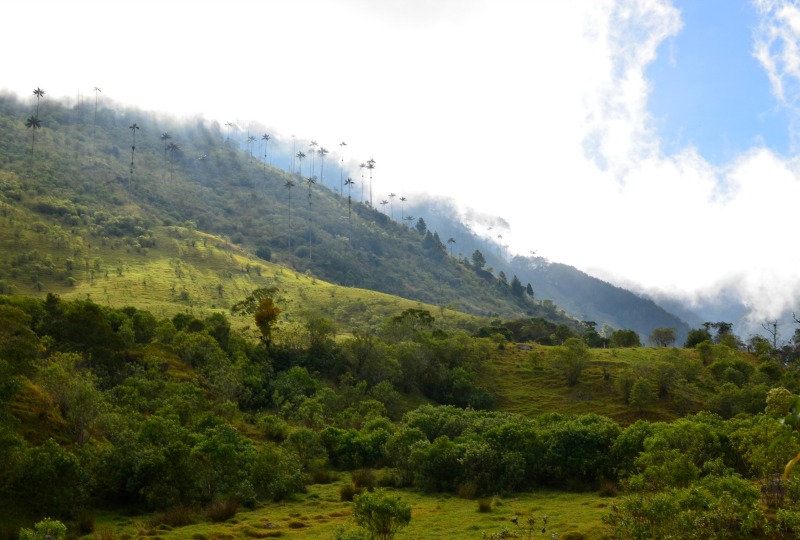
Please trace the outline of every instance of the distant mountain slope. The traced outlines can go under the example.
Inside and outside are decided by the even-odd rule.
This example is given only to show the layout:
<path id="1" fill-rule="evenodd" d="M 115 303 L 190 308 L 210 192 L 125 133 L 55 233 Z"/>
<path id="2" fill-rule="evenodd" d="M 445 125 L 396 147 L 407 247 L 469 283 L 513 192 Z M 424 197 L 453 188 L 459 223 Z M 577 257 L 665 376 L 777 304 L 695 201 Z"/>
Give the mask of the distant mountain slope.
<path id="1" fill-rule="evenodd" d="M 41 128 L 34 132 L 24 126 L 31 107 L 8 95 L 0 97 L 0 203 L 33 213 L 24 226 L 33 227 L 39 215 L 49 244 L 36 250 L 21 242 L 11 242 L 0 256 L 0 281 L 15 285 L 18 294 L 38 294 L 54 280 L 62 285 L 92 278 L 93 249 L 111 247 L 121 253 L 147 252 L 160 237 L 161 228 L 179 226 L 213 235 L 240 248 L 304 274 L 342 285 L 369 289 L 477 315 L 506 317 L 543 316 L 574 324 L 560 314 L 552 315 L 528 296 L 511 294 L 506 285 L 487 272 L 478 272 L 451 255 L 434 229 L 420 231 L 402 224 L 396 208 L 384 206 L 383 212 L 332 191 L 328 186 L 339 183 L 298 174 L 310 172 L 299 159 L 295 174 L 273 167 L 254 156 L 253 140 L 240 145 L 243 133 L 223 131 L 218 124 L 200 119 L 182 122 L 148 112 L 105 104 L 99 108 L 96 118 L 90 109 L 47 100 L 40 109 Z M 333 176 L 339 176 L 336 165 L 330 166 Z M 188 250 L 177 250 L 177 260 Z"/>
<path id="2" fill-rule="evenodd" d="M 538 300 L 549 299 L 574 317 L 598 323 L 598 330 L 604 323 L 613 327 L 636 330 L 644 343 L 654 328 L 665 327 L 676 328 L 678 343 L 683 343 L 690 329 L 689 325 L 651 300 L 591 276 L 573 267 L 563 264 L 550 262 L 536 255 L 511 257 L 501 244 L 502 234 L 511 227 L 503 218 L 475 214 L 461 217 L 452 202 L 444 200 L 424 200 L 411 206 L 409 210 L 423 216 L 430 227 L 439 230 L 444 238 L 452 238 L 457 249 L 464 257 L 469 258 L 475 249 L 480 250 L 495 273 L 502 271 L 511 279 L 515 274 L 523 284 L 530 283 Z M 491 232 L 479 235 L 472 229 L 477 227 Z M 535 231 L 530 234 L 535 240 Z"/>

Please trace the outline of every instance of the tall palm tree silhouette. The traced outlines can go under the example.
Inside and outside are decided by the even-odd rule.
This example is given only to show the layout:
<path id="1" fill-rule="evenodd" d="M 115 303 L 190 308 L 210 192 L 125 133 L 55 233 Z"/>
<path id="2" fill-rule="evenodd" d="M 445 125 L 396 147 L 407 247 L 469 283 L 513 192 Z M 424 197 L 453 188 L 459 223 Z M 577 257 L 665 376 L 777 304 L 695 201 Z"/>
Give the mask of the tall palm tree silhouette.
<path id="1" fill-rule="evenodd" d="M 170 138 L 171 140 L 171 136 L 168 132 L 163 132 L 160 137 L 161 140 L 164 141 L 164 153 L 165 157 L 166 157 L 168 150 L 168 146 L 169 146 L 167 142 Z"/>
<path id="2" fill-rule="evenodd" d="M 135 139 L 136 131 L 140 129 L 137 123 L 133 123 L 129 128 L 132 132 L 133 137 L 132 142 L 132 151 L 130 167 L 130 176 L 132 181 L 134 170 L 134 163 L 135 143 Z"/>
<path id="3" fill-rule="evenodd" d="M 383 200 L 379 203 L 382 205 L 383 209 L 384 216 L 385 214 L 386 216 L 385 207 L 386 205 L 390 203 L 389 202 L 388 200 Z"/>
<path id="4" fill-rule="evenodd" d="M 319 144 L 317 142 L 312 140 L 309 144 L 310 149 L 309 154 L 312 160 L 311 167 L 311 176 L 314 176 L 315 168 L 315 160 L 316 148 Z"/>
<path id="5" fill-rule="evenodd" d="M 231 122 L 226 121 L 225 125 L 226 129 L 226 141 L 230 139 L 229 138 L 230 128 L 235 125 Z"/>
<path id="6" fill-rule="evenodd" d="M 97 120 L 98 98 L 98 94 L 101 93 L 101 88 L 94 86 L 93 90 L 95 93 L 95 103 L 93 123 L 93 140 L 92 149 L 94 153 L 96 146 L 96 128 Z"/>
<path id="7" fill-rule="evenodd" d="M 369 200 L 370 206 L 371 207 L 373 206 L 372 187 L 372 171 L 374 170 L 375 166 L 375 161 L 374 159 L 370 159 L 367 163 L 367 169 L 369 170 L 370 178 Z"/>
<path id="8" fill-rule="evenodd" d="M 448 238 L 447 242 L 450 246 L 450 253 L 451 257 L 453 256 L 452 247 L 452 245 L 456 243 L 456 241 L 454 238 L 450 237 L 451 238 Z"/>
<path id="9" fill-rule="evenodd" d="M 364 200 L 364 169 L 368 166 L 364 163 L 359 163 L 359 167 L 361 170 L 361 201 L 363 204 Z"/>
<path id="10" fill-rule="evenodd" d="M 269 147 L 269 143 L 271 139 L 271 135 L 264 133 L 261 138 L 264 142 L 264 171 L 266 174 L 267 156 Z"/>
<path id="11" fill-rule="evenodd" d="M 174 152 L 180 150 L 180 146 L 174 142 L 170 142 L 167 148 L 169 152 L 170 156 L 170 172 L 172 172 Z"/>
<path id="12" fill-rule="evenodd" d="M 323 168 L 324 162 L 324 157 L 328 152 L 327 148 L 321 147 L 320 147 L 318 151 L 318 153 L 320 156 L 320 183 L 324 186 Z"/>
<path id="13" fill-rule="evenodd" d="M 414 219 L 414 216 L 410 215 L 404 217 L 404 220 L 408 222 L 408 227 L 412 226 L 411 225 L 411 223 Z"/>
<path id="14" fill-rule="evenodd" d="M 38 120 L 38 116 L 40 99 L 43 98 L 46 93 L 43 89 L 42 89 L 38 87 L 37 88 L 33 90 L 33 94 L 37 97 L 37 102 L 35 116 Z"/>
<path id="15" fill-rule="evenodd" d="M 291 180 L 287 180 L 284 186 L 286 188 L 289 195 L 288 213 L 289 221 L 289 229 L 291 229 L 292 221 L 292 203 L 291 190 L 296 186 L 295 182 Z M 287 233 L 287 247 L 291 248 L 291 235 Z"/>
<path id="16" fill-rule="evenodd" d="M 257 141 L 256 137 L 252 135 L 248 135 L 247 140 L 247 142 L 251 159 L 253 158 L 253 150 L 252 152 L 253 144 Z"/>
<path id="17" fill-rule="evenodd" d="M 344 183 L 348 188 L 348 219 L 350 223 L 351 221 L 351 186 L 355 183 L 352 179 L 348 177 L 346 181 Z"/>
<path id="18" fill-rule="evenodd" d="M 391 203 L 390 206 L 391 218 L 393 221 L 393 200 L 396 196 L 396 194 L 395 193 L 391 193 L 390 192 L 389 197 Z"/>
<path id="19" fill-rule="evenodd" d="M 306 156 L 306 154 L 301 151 L 296 154 L 296 156 L 299 162 L 299 175 L 302 176 L 302 161 Z"/>
<path id="20" fill-rule="evenodd" d="M 402 196 L 401 196 L 399 200 L 401 201 L 401 222 L 404 218 L 403 214 L 404 210 L 404 202 L 406 202 L 406 197 Z"/>
<path id="21" fill-rule="evenodd" d="M 344 151 L 344 147 L 348 145 L 347 144 L 346 142 L 341 142 L 339 145 L 341 149 L 340 156 L 341 160 L 340 161 L 340 192 L 343 196 L 343 171 Z"/>
<path id="22" fill-rule="evenodd" d="M 312 205 L 312 188 L 315 183 L 316 185 L 316 177 L 312 176 L 311 176 L 306 179 L 306 183 L 308 188 L 308 201 L 309 211 L 311 211 Z"/>
<path id="23" fill-rule="evenodd" d="M 26 128 L 32 129 L 32 141 L 31 156 L 34 156 L 35 138 L 36 130 L 41 127 L 41 123 L 39 119 L 35 116 L 30 116 L 25 123 Z"/>

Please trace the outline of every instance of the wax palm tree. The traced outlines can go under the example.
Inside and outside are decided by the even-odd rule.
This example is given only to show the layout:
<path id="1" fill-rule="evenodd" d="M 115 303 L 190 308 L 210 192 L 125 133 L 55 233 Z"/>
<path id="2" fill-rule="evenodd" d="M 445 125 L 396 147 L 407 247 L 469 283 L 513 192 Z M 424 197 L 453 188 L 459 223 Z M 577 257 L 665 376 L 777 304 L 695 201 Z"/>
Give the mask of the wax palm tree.
<path id="1" fill-rule="evenodd" d="M 252 135 L 248 135 L 247 139 L 247 143 L 249 148 L 249 152 L 252 160 L 253 157 L 253 144 L 257 141 L 256 137 Z"/>
<path id="2" fill-rule="evenodd" d="M 301 151 L 296 154 L 296 156 L 299 162 L 299 173 L 301 177 L 302 175 L 302 161 L 306 156 L 306 154 Z"/>
<path id="3" fill-rule="evenodd" d="M 38 120 L 38 116 L 40 99 L 43 98 L 46 93 L 43 89 L 42 89 L 38 87 L 37 88 L 33 90 L 33 94 L 36 96 L 37 100 L 37 104 L 36 109 L 35 116 Z"/>
<path id="4" fill-rule="evenodd" d="M 385 208 L 386 205 L 390 203 L 389 202 L 388 200 L 382 200 L 380 203 L 383 208 L 383 212 L 385 216 L 386 215 Z"/>
<path id="5" fill-rule="evenodd" d="M 324 162 L 324 157 L 328 152 L 327 148 L 321 147 L 320 147 L 318 151 L 318 153 L 320 156 L 320 183 L 324 186 L 323 168 Z"/>
<path id="6" fill-rule="evenodd" d="M 35 138 L 36 130 L 41 127 L 41 123 L 39 119 L 35 116 L 30 116 L 25 123 L 26 128 L 32 129 L 32 143 L 31 156 L 34 156 Z"/>
<path id="7" fill-rule="evenodd" d="M 170 138 L 171 140 L 171 136 L 169 133 L 165 132 L 161 134 L 160 139 L 165 142 L 164 143 L 164 154 L 166 158 L 169 146 L 167 142 Z"/>
<path id="8" fill-rule="evenodd" d="M 346 142 L 341 142 L 339 145 L 341 149 L 340 156 L 341 157 L 340 164 L 340 192 L 343 196 L 343 171 L 344 151 L 344 147 L 348 145 L 347 144 Z"/>
<path id="9" fill-rule="evenodd" d="M 359 167 L 361 170 L 361 201 L 363 204 L 364 200 L 364 169 L 368 166 L 364 163 L 359 163 Z"/>
<path id="10" fill-rule="evenodd" d="M 393 221 L 393 200 L 396 196 L 396 194 L 394 193 L 390 193 L 389 196 L 389 198 L 391 202 L 390 206 L 391 218 Z"/>
<path id="11" fill-rule="evenodd" d="M 452 245 L 456 243 L 456 241 L 454 238 L 450 237 L 451 238 L 448 238 L 447 242 L 450 246 L 450 252 L 451 258 L 453 255 L 452 249 Z"/>
<path id="12" fill-rule="evenodd" d="M 404 218 L 403 214 L 404 210 L 404 204 L 406 201 L 407 200 L 406 197 L 402 196 L 401 196 L 399 200 L 401 201 L 401 222 Z"/>
<path id="13" fill-rule="evenodd" d="M 408 222 L 408 226 L 410 227 L 411 226 L 411 222 L 414 220 L 414 216 L 409 215 L 404 217 L 404 220 Z"/>
<path id="14" fill-rule="evenodd" d="M 306 183 L 308 188 L 308 200 L 309 212 L 311 211 L 312 205 L 312 188 L 316 183 L 316 177 L 312 176 L 306 179 Z"/>
<path id="15" fill-rule="evenodd" d="M 312 159 L 311 168 L 311 174 L 313 177 L 315 170 L 315 160 L 316 148 L 319 144 L 315 141 L 311 141 L 309 144 L 310 148 L 309 154 Z"/>
<path id="16" fill-rule="evenodd" d="M 129 128 L 132 132 L 133 139 L 132 140 L 132 153 L 131 158 L 130 169 L 131 181 L 133 177 L 134 167 L 135 141 L 135 132 L 141 128 L 134 122 Z"/>
<path id="17" fill-rule="evenodd" d="M 352 179 L 348 177 L 346 181 L 344 183 L 348 188 L 348 219 L 351 223 L 351 186 L 355 183 Z"/>
<path id="18" fill-rule="evenodd" d="M 284 186 L 287 190 L 288 196 L 288 207 L 289 227 L 291 230 L 292 218 L 292 202 L 291 191 L 296 185 L 294 181 L 290 179 L 291 180 L 287 180 Z M 291 236 L 287 234 L 287 247 L 291 247 Z"/>
<path id="19" fill-rule="evenodd" d="M 97 121 L 98 99 L 98 94 L 101 93 L 101 89 L 98 87 L 94 87 L 93 90 L 95 93 L 95 103 L 93 123 L 93 141 L 92 150 L 94 154 L 96 145 L 96 127 Z"/>
<path id="20" fill-rule="evenodd" d="M 264 142 L 264 171 L 266 175 L 267 155 L 268 155 L 269 143 L 271 139 L 271 135 L 264 133 L 261 138 Z"/>
<path id="21" fill-rule="evenodd" d="M 229 138 L 230 128 L 235 125 L 231 122 L 226 121 L 225 125 L 226 129 L 226 141 L 230 139 Z"/>
<path id="22" fill-rule="evenodd" d="M 167 148 L 169 152 L 170 158 L 170 172 L 172 172 L 173 160 L 174 155 L 175 151 L 176 151 L 180 150 L 180 146 L 174 142 L 170 142 Z"/>
<path id="23" fill-rule="evenodd" d="M 372 191 L 372 171 L 374 170 L 375 166 L 375 161 L 374 159 L 370 159 L 367 163 L 367 169 L 369 170 L 370 178 L 370 182 L 369 197 L 370 206 L 371 208 L 373 204 Z"/>

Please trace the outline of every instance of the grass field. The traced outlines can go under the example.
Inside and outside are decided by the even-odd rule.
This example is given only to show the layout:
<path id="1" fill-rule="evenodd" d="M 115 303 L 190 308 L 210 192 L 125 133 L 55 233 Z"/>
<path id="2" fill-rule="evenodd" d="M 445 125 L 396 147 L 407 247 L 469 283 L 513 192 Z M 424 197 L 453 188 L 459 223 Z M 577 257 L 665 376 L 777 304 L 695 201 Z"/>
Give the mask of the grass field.
<path id="1" fill-rule="evenodd" d="M 546 491 L 536 493 L 516 494 L 509 498 L 493 497 L 490 512 L 478 512 L 478 501 L 463 499 L 450 495 L 424 494 L 408 490 L 396 490 L 398 494 L 413 507 L 411 524 L 397 535 L 397 539 L 478 539 L 506 528 L 525 538 L 528 519 L 533 517 L 536 530 L 533 538 L 549 538 L 552 532 L 573 538 L 602 539 L 608 534 L 601 521 L 613 499 L 602 498 L 595 494 L 566 493 Z M 252 510 L 241 510 L 234 518 L 222 523 L 201 522 L 174 528 L 164 524 L 156 525 L 159 515 L 129 517 L 108 513 L 97 514 L 94 538 L 144 537 L 183 540 L 221 540 L 237 538 L 292 538 L 297 539 L 332 538 L 338 527 L 356 528 L 351 517 L 351 503 L 340 501 L 339 490 L 343 484 L 342 480 L 329 484 L 310 485 L 307 492 L 291 502 L 268 504 Z M 548 516 L 547 536 L 540 532 L 543 516 Z M 519 528 L 510 521 L 513 516 L 518 516 Z"/>

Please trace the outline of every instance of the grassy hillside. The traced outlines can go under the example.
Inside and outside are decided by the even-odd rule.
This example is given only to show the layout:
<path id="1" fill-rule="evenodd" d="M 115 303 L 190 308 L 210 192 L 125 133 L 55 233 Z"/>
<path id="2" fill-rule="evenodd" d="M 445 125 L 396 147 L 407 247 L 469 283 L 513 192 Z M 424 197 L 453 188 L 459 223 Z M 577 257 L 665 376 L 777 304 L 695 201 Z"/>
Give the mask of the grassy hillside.
<path id="1" fill-rule="evenodd" d="M 247 252 L 258 255 L 261 264 L 274 261 L 294 272 L 344 286 L 373 290 L 476 315 L 525 316 L 546 314 L 528 295 L 514 295 L 506 284 L 451 257 L 435 231 L 421 232 L 363 203 L 341 196 L 314 179 L 267 165 L 252 156 L 252 147 L 242 147 L 214 123 L 199 119 L 182 122 L 133 109 L 101 105 L 96 117 L 86 109 L 48 101 L 40 107 L 41 127 L 35 134 L 23 124 L 30 107 L 9 96 L 0 96 L 0 198 L 4 220 L 4 250 L 0 259 L 0 282 L 4 290 L 13 284 L 17 293 L 30 294 L 67 285 L 100 301 L 112 300 L 109 286 L 103 294 L 95 282 L 83 292 L 91 270 L 115 277 L 135 276 L 139 282 L 122 284 L 121 293 L 131 298 L 142 294 L 148 270 L 154 290 L 185 293 L 198 305 L 210 300 L 219 306 L 245 286 L 240 270 L 248 264 Z M 175 276 L 181 264 L 195 266 L 192 278 Z M 215 258 L 220 245 L 226 245 L 228 262 Z M 163 134 L 179 147 L 167 151 Z M 223 294 L 215 299 L 213 291 L 221 284 Z M 155 258 L 163 259 L 156 265 L 141 265 Z M 201 272 L 197 269 L 207 262 L 213 265 Z"/>

